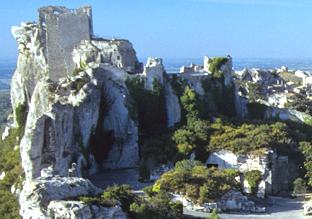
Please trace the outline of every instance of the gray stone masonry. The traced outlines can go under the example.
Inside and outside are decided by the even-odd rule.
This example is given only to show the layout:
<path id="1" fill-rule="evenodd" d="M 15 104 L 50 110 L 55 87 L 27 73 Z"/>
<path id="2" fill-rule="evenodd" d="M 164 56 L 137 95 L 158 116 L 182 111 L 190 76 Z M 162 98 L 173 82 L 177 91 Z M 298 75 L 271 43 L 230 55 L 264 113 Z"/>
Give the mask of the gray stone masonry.
<path id="1" fill-rule="evenodd" d="M 71 10 L 64 7 L 59 7 L 48 6 L 39 9 L 39 24 L 41 28 L 41 38 L 45 46 L 45 54 L 47 59 L 50 78 L 55 81 L 67 75 L 71 75 L 75 67 L 72 57 L 72 52 L 75 46 L 79 44 L 83 40 L 90 40 L 92 33 L 93 35 L 92 24 L 92 14 L 91 7 L 83 7 L 75 10 Z"/>

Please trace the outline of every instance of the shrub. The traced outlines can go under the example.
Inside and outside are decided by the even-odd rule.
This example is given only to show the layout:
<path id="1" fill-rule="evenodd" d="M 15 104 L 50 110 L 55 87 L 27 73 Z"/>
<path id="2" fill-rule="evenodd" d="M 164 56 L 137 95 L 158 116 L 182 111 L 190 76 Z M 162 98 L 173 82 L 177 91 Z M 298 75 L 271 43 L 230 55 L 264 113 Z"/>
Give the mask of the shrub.
<path id="1" fill-rule="evenodd" d="M 213 209 L 208 219 L 219 219 L 220 218 L 217 213 L 217 210 L 215 209 Z"/>
<path id="2" fill-rule="evenodd" d="M 119 203 L 120 203 L 123 210 L 128 213 L 132 219 L 142 219 L 146 218 L 151 219 L 168 219 L 181 218 L 183 211 L 183 205 L 179 202 L 172 202 L 169 194 L 164 191 L 161 191 L 157 193 L 151 192 L 151 188 L 145 188 L 144 191 L 150 191 L 148 198 L 137 196 L 131 192 L 131 186 L 125 185 L 115 185 L 107 188 L 101 196 L 84 196 L 78 197 L 78 201 L 79 200 L 87 204 L 96 205 L 100 205 L 106 207 L 110 207 L 114 206 Z"/>
<path id="3" fill-rule="evenodd" d="M 17 111 L 19 115 L 17 121 L 19 124 L 19 128 L 11 129 L 8 136 L 4 140 L 0 140 L 0 172 L 5 172 L 6 174 L 3 180 L 0 181 L 0 215 L 5 215 L 5 218 L 19 218 L 19 205 L 18 200 L 12 193 L 11 195 L 10 189 L 13 184 L 20 185 L 24 178 L 23 174 L 23 170 L 21 166 L 20 154 L 19 150 L 14 147 L 18 146 L 22 137 L 24 132 L 25 120 L 25 116 L 22 116 L 25 112 L 22 107 L 18 107 Z"/>
<path id="4" fill-rule="evenodd" d="M 294 196 L 298 194 L 305 194 L 307 189 L 306 187 L 306 183 L 305 183 L 304 179 L 300 178 L 298 178 L 294 180 L 293 185 L 293 193 L 292 193 Z"/>
<path id="5" fill-rule="evenodd" d="M 261 182 L 262 178 L 262 173 L 258 170 L 253 170 L 249 171 L 244 174 L 245 178 L 247 181 L 250 187 L 251 193 L 255 195 L 257 193 L 259 184 Z"/>
<path id="6" fill-rule="evenodd" d="M 10 95 L 9 91 L 1 91 L 0 94 L 0 127 L 5 124 L 10 113 L 12 111 L 10 99 Z M 2 133 L 1 131 L 0 129 L 0 133 Z"/>
<path id="7" fill-rule="evenodd" d="M 207 153 L 206 149 L 208 144 L 208 122 L 203 120 L 199 119 L 199 113 L 197 105 L 198 101 L 197 94 L 187 85 L 183 94 L 180 99 L 183 107 L 187 113 L 186 118 L 187 116 L 187 124 L 174 132 L 172 139 L 176 144 L 178 151 L 183 155 L 188 155 L 195 150 L 197 159 L 203 160 L 207 158 Z"/>
<path id="8" fill-rule="evenodd" d="M 13 195 L 11 193 L 9 189 L 7 190 L 0 189 L 0 214 L 1 216 L 6 218 L 7 219 L 13 219 L 20 218 L 19 213 L 19 206 L 18 199 Z"/>
<path id="9" fill-rule="evenodd" d="M 138 219 L 169 219 L 180 218 L 182 217 L 183 209 L 183 205 L 179 202 L 172 202 L 169 194 L 163 191 L 159 191 L 161 192 L 155 194 L 155 195 L 148 198 L 147 200 L 133 203 L 130 206 L 130 212 L 131 218 Z"/>
<path id="10" fill-rule="evenodd" d="M 122 209 L 127 212 L 129 212 L 131 203 L 133 203 L 135 200 L 135 196 L 132 192 L 131 186 L 123 184 L 125 185 L 118 185 L 112 186 L 107 188 L 102 195 L 102 199 L 106 200 L 119 201 L 121 204 Z"/>
<path id="11" fill-rule="evenodd" d="M 157 180 L 153 187 L 153 190 L 164 191 L 176 193 L 181 193 L 189 197 L 192 201 L 201 203 L 215 200 L 222 197 L 222 195 L 231 189 L 239 188 L 239 185 L 234 178 L 232 174 L 227 174 L 225 171 L 214 168 L 208 168 L 198 161 L 194 161 L 184 160 L 177 163 L 174 169 L 167 172 L 163 174 L 159 180 Z"/>
<path id="12" fill-rule="evenodd" d="M 228 60 L 228 58 L 224 57 L 215 57 L 217 58 L 210 59 L 209 62 L 209 70 L 212 74 L 214 78 L 219 78 L 223 77 L 222 71 L 221 73 L 220 70 L 221 66 L 225 64 Z"/>
<path id="13" fill-rule="evenodd" d="M 210 136 L 209 149 L 211 151 L 216 151 L 220 150 L 225 149 L 229 150 L 237 154 L 246 154 L 250 153 L 257 154 L 262 154 L 264 148 L 275 148 L 282 151 L 287 149 L 290 150 L 291 146 L 291 137 L 289 133 L 290 131 L 285 123 L 278 122 L 271 124 L 243 124 L 238 126 L 227 124 L 220 124 L 216 123 L 211 125 L 212 130 L 210 130 L 214 133 Z"/>
<path id="14" fill-rule="evenodd" d="M 146 186 L 148 187 L 144 187 L 143 190 L 145 194 L 149 197 L 151 197 L 157 193 L 153 191 L 153 186 Z"/>
<path id="15" fill-rule="evenodd" d="M 25 122 L 26 122 L 27 114 L 27 104 L 26 103 L 18 105 L 15 109 L 15 118 L 18 125 L 18 127 L 20 127 L 24 126 Z"/>
<path id="16" fill-rule="evenodd" d="M 78 200 L 90 205 L 100 205 L 106 207 L 112 207 L 116 205 L 118 203 L 114 200 L 108 200 L 104 199 L 100 196 L 96 196 L 92 197 L 88 196 L 82 196 L 78 198 Z"/>
<path id="17" fill-rule="evenodd" d="M 302 153 L 304 156 L 305 157 L 304 166 L 307 172 L 306 172 L 305 176 L 307 177 L 308 181 L 309 182 L 307 182 L 309 186 L 312 186 L 312 146 L 311 142 L 310 142 L 302 141 L 304 142 L 300 142 L 300 146 L 299 148 Z"/>

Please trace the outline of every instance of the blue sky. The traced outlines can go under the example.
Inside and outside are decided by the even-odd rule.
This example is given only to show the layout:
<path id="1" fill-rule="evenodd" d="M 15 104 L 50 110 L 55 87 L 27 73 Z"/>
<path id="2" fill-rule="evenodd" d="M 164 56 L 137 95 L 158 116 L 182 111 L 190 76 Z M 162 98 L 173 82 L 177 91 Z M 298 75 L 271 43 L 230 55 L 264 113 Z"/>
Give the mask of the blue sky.
<path id="1" fill-rule="evenodd" d="M 93 12 L 94 31 L 96 35 L 107 37 L 119 37 L 129 39 L 133 44 L 139 57 L 155 56 L 166 58 L 197 58 L 207 54 L 212 56 L 230 54 L 236 58 L 268 58 L 272 57 L 291 58 L 312 58 L 312 0 L 306 0 L 92 0 L 13 0 L 1 2 L 0 37 L 0 57 L 16 57 L 16 44 L 10 32 L 10 26 L 18 25 L 23 21 L 37 21 L 37 8 L 47 5 L 61 5 L 73 8 L 84 5 L 92 5 Z"/>

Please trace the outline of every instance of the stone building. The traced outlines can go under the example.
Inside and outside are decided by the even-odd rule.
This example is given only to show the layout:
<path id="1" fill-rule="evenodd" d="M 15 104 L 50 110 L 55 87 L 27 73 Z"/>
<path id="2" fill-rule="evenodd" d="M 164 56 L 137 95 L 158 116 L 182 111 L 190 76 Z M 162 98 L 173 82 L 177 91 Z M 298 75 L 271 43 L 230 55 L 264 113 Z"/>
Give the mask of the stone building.
<path id="1" fill-rule="evenodd" d="M 290 169 L 292 169 L 294 165 L 292 161 L 289 161 L 288 156 L 284 156 L 278 155 L 275 151 L 267 150 L 262 156 L 258 155 L 237 155 L 230 151 L 222 150 L 221 151 L 215 152 L 210 155 L 206 162 L 207 166 L 213 166 L 217 167 L 221 169 L 236 169 L 242 173 L 253 170 L 259 170 L 262 174 L 262 180 L 258 187 L 258 191 L 257 196 L 262 198 L 266 195 L 277 194 L 281 194 L 288 193 L 290 189 L 292 182 L 295 176 L 289 176 Z M 245 191 L 248 192 L 249 188 L 248 182 L 245 181 L 242 175 L 240 179 Z"/>

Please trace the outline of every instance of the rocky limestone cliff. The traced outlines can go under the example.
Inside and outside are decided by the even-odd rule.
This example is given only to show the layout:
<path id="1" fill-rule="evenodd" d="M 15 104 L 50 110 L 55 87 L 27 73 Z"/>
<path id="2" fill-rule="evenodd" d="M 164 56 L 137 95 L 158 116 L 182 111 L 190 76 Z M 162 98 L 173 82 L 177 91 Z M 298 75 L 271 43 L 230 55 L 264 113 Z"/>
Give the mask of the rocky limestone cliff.
<path id="1" fill-rule="evenodd" d="M 35 90 L 32 96 L 26 123 L 25 134 L 21 142 L 21 148 L 22 162 L 26 175 L 27 179 L 39 177 L 42 169 L 52 166 L 54 173 L 62 176 L 66 176 L 72 163 L 77 163 L 82 169 L 86 169 L 92 146 L 95 147 L 96 142 L 91 142 L 92 135 L 95 134 L 98 125 L 104 127 L 103 131 L 107 130 L 112 132 L 114 141 L 111 150 L 105 163 L 110 163 L 109 167 L 114 168 L 128 167 L 135 166 L 138 161 L 137 130 L 136 124 L 129 117 L 126 105 L 127 98 L 127 90 L 124 84 L 124 77 L 126 77 L 126 73 L 106 64 L 101 66 L 87 69 L 75 77 L 63 79 L 57 82 L 53 82 L 47 78 L 44 78 L 37 83 Z M 100 118 L 103 109 L 100 106 L 103 101 L 109 102 L 104 118 Z M 80 176 L 82 170 L 78 169 L 78 173 Z"/>
<path id="2" fill-rule="evenodd" d="M 28 22 L 30 23 L 21 23 L 21 26 L 16 26 L 12 27 L 12 35 L 16 40 L 18 44 L 18 51 L 19 53 L 17 62 L 17 66 L 12 79 L 11 84 L 11 98 L 12 106 L 14 114 L 16 114 L 16 108 L 20 105 L 28 105 L 37 82 L 39 80 L 44 77 L 48 74 L 46 59 L 44 53 L 44 49 L 40 35 L 40 30 L 39 26 L 35 23 Z"/>
<path id="3" fill-rule="evenodd" d="M 14 114 L 15 126 L 25 126 L 25 132 L 20 144 L 22 164 L 26 179 L 20 196 L 21 212 L 22 218 L 104 218 L 126 218 L 125 214 L 118 207 L 110 209 L 97 206 L 91 206 L 73 201 L 65 201 L 70 197 L 74 198 L 80 195 L 94 195 L 100 191 L 83 178 L 73 178 L 68 176 L 84 177 L 96 173 L 97 167 L 108 168 L 123 168 L 136 167 L 139 161 L 138 138 L 138 124 L 130 117 L 128 109 L 130 97 L 125 82 L 129 73 L 139 72 L 141 67 L 131 43 L 126 40 L 107 40 L 99 38 L 81 41 L 75 45 L 72 51 L 72 61 L 76 67 L 71 74 L 67 72 L 50 72 L 52 62 L 47 62 L 47 52 L 52 44 L 47 44 L 46 39 L 53 40 L 54 35 L 45 32 L 50 24 L 22 23 L 20 27 L 12 27 L 12 33 L 18 44 L 19 55 L 16 70 L 12 79 L 11 97 Z M 27 115 L 26 124 L 19 123 L 20 112 Z M 63 13 L 72 13 L 69 9 Z M 50 7 L 52 13 L 54 8 Z M 88 189 L 92 187 L 92 192 Z"/>

